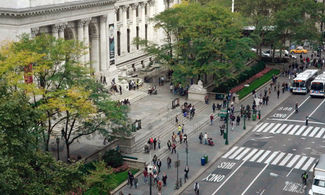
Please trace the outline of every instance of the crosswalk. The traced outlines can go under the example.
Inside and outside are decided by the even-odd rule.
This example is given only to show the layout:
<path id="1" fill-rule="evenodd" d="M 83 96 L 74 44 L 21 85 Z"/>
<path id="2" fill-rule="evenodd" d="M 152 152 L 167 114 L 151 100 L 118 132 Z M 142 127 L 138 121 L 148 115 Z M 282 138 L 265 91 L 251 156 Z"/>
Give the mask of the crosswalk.
<path id="1" fill-rule="evenodd" d="M 285 167 L 290 168 L 298 169 L 306 171 L 312 171 L 313 167 L 316 162 L 316 158 L 303 155 L 296 155 L 291 153 L 287 153 L 279 151 L 274 151 L 258 149 L 255 148 L 243 147 L 234 146 L 226 153 L 221 157 L 223 158 L 247 161 L 267 164 Z"/>
<path id="2" fill-rule="evenodd" d="M 290 124 L 272 123 L 260 123 L 254 130 L 253 128 L 253 132 L 277 134 L 283 134 L 301 136 L 306 137 L 325 138 L 325 128 L 311 126 L 299 125 Z"/>

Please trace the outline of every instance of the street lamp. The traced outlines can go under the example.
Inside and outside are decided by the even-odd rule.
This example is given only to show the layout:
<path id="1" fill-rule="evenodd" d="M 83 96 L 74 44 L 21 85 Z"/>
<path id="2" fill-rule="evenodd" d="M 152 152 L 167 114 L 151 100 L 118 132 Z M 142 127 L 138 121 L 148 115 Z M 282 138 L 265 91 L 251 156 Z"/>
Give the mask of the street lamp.
<path id="1" fill-rule="evenodd" d="M 186 140 L 186 166 L 188 166 L 188 142 Z"/>
<path id="2" fill-rule="evenodd" d="M 243 129 L 246 130 L 246 110 L 244 113 L 244 124 Z"/>
<path id="3" fill-rule="evenodd" d="M 58 137 L 56 137 L 57 149 L 57 160 L 60 160 L 59 155 L 59 148 L 60 138 Z"/>
<path id="4" fill-rule="evenodd" d="M 227 106 L 226 110 L 227 108 L 226 113 L 226 120 L 225 118 L 226 122 L 225 120 L 226 124 L 226 133 L 224 134 L 224 138 L 226 141 L 225 140 L 225 145 L 228 145 L 229 144 L 228 137 L 228 126 L 229 112 L 229 99 L 230 97 L 228 92 L 226 104 L 227 105 L 226 108 Z"/>

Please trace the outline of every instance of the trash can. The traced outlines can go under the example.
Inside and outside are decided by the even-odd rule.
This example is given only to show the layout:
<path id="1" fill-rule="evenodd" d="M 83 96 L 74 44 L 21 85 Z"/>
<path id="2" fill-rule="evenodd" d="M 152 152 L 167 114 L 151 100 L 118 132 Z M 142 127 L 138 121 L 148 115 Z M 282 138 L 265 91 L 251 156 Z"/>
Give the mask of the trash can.
<path id="1" fill-rule="evenodd" d="M 203 156 L 201 159 L 201 165 L 204 166 L 205 164 L 205 158 Z"/>
<path id="2" fill-rule="evenodd" d="M 256 116 L 257 118 L 256 114 L 253 114 L 252 116 L 252 120 L 255 121 L 256 121 Z"/>
<path id="3" fill-rule="evenodd" d="M 208 155 L 204 155 L 205 163 L 206 165 L 208 162 Z"/>

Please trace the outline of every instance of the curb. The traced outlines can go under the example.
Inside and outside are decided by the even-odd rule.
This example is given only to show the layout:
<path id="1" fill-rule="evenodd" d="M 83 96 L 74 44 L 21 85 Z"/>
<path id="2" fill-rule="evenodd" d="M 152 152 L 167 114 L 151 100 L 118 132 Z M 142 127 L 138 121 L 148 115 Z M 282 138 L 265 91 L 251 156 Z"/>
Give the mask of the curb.
<path id="1" fill-rule="evenodd" d="M 114 194 L 124 187 L 125 186 L 127 185 L 128 181 L 127 180 L 123 182 L 112 191 L 111 190 L 110 194 Z M 134 177 L 138 177 L 142 172 L 142 170 L 139 170 L 134 176 Z"/>

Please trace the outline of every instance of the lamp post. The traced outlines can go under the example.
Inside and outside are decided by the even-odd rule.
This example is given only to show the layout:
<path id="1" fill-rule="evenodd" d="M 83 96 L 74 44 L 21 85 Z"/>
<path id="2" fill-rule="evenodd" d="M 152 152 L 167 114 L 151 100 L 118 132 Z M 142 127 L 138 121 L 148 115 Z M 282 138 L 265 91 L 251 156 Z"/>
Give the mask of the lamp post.
<path id="1" fill-rule="evenodd" d="M 188 166 L 188 142 L 186 142 L 186 166 Z"/>
<path id="2" fill-rule="evenodd" d="M 59 155 L 59 146 L 60 138 L 58 137 L 56 137 L 57 149 L 57 160 L 60 160 Z"/>
<path id="3" fill-rule="evenodd" d="M 225 145 L 228 145 L 229 144 L 228 137 L 228 128 L 229 114 L 229 99 L 230 97 L 228 92 L 227 99 L 226 105 L 227 104 L 226 108 L 227 106 L 226 110 L 227 108 L 226 113 L 226 133 L 224 135 L 225 141 Z"/>
<path id="4" fill-rule="evenodd" d="M 245 110 L 244 117 L 244 124 L 243 128 L 245 131 L 246 127 L 246 112 Z"/>

